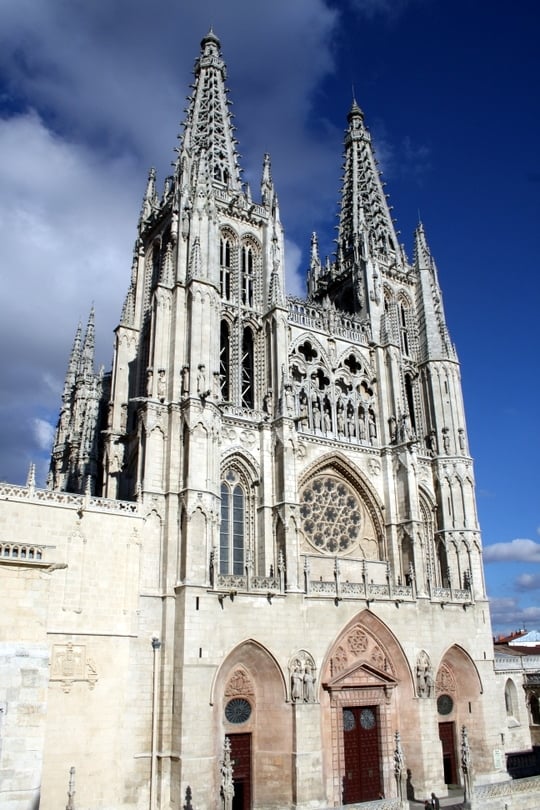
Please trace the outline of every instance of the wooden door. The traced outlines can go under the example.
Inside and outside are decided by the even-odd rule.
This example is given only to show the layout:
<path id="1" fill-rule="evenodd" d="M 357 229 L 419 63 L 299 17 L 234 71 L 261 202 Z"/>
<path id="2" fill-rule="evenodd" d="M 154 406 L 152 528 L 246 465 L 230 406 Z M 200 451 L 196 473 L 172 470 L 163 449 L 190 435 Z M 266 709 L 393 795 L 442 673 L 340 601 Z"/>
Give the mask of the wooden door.
<path id="1" fill-rule="evenodd" d="M 439 735 L 442 745 L 444 776 L 445 784 L 458 784 L 456 761 L 455 732 L 455 722 L 441 722 L 439 725 Z"/>
<path id="2" fill-rule="evenodd" d="M 349 804 L 377 799 L 382 796 L 380 760 L 380 736 L 377 706 L 346 707 L 343 711 L 343 728 L 345 767 L 345 773 L 343 779 L 343 804 Z"/>
<path id="3" fill-rule="evenodd" d="M 233 774 L 234 794 L 232 806 L 232 810 L 251 810 L 251 734 L 245 733 L 243 734 L 228 734 L 231 745 L 231 759 L 233 767 Z"/>

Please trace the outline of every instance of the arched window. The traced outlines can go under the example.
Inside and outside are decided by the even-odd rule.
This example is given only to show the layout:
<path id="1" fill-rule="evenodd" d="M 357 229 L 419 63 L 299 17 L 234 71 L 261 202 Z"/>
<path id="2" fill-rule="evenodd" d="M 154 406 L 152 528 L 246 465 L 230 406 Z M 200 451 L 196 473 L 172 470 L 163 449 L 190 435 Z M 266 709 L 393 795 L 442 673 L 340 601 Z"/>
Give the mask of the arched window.
<path id="1" fill-rule="evenodd" d="M 250 328 L 245 328 L 243 332 L 242 343 L 241 366 L 241 401 L 243 407 L 250 408 L 254 408 L 254 357 L 253 334 Z"/>
<path id="2" fill-rule="evenodd" d="M 533 693 L 530 698 L 529 703 L 531 715 L 531 721 L 533 725 L 540 725 L 540 702 L 538 696 Z"/>
<path id="3" fill-rule="evenodd" d="M 246 506 L 246 494 L 242 483 L 236 471 L 232 469 L 227 472 L 221 487 L 221 513 L 219 570 L 221 574 L 244 575 L 245 571 Z"/>
<path id="4" fill-rule="evenodd" d="M 221 297 L 226 300 L 230 300 L 231 290 L 231 243 L 229 237 L 222 237 L 220 241 L 220 279 Z"/>
<path id="5" fill-rule="evenodd" d="M 400 334 L 401 347 L 402 351 L 405 355 L 410 355 L 409 344 L 408 328 L 407 319 L 407 309 L 402 301 L 399 306 Z"/>
<path id="6" fill-rule="evenodd" d="M 417 429 L 415 409 L 414 404 L 414 399 L 413 386 L 412 379 L 410 374 L 405 374 L 405 391 L 411 426 L 416 434 Z"/>
<path id="7" fill-rule="evenodd" d="M 254 273 L 254 262 L 253 249 L 249 246 L 243 245 L 241 253 L 242 292 L 242 303 L 249 307 L 253 307 Z"/>
<path id="8" fill-rule="evenodd" d="M 220 387 L 221 399 L 227 402 L 230 400 L 230 330 L 227 321 L 222 320 L 220 330 Z"/>

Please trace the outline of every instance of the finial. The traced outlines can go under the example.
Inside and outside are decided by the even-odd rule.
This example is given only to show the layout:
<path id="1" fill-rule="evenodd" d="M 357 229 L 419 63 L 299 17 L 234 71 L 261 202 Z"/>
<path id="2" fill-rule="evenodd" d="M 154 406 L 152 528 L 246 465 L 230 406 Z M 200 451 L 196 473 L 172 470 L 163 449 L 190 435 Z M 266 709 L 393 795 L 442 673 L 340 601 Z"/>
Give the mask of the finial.
<path id="1" fill-rule="evenodd" d="M 29 467 L 26 485 L 29 488 L 35 488 L 36 481 L 35 476 L 35 464 L 32 462 L 30 462 Z"/>

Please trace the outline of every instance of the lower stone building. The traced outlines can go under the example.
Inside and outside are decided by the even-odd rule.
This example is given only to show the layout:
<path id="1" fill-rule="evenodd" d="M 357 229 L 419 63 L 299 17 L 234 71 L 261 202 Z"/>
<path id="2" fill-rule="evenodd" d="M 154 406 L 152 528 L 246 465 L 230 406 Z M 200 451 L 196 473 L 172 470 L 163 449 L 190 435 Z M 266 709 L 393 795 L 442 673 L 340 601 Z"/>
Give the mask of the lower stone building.
<path id="1" fill-rule="evenodd" d="M 495 675 L 492 638 L 457 356 L 445 323 L 437 272 L 421 223 L 417 228 L 412 262 L 398 241 L 362 112 L 355 101 L 349 113 L 336 256 L 323 261 L 313 234 L 306 300 L 284 295 L 284 238 L 269 157 L 264 157 L 259 202 L 241 179 L 225 89 L 225 68 L 218 39 L 211 31 L 203 40 L 174 172 L 159 193 L 151 170 L 139 220 L 128 291 L 118 327 L 111 373 L 94 372 L 92 315 L 84 338 L 78 330 L 68 366 L 47 489 L 36 488 L 32 472 L 25 487 L 0 484 L 0 805 L 7 810 L 69 806 L 88 810 L 160 808 L 259 810 L 289 806 L 312 809 L 374 801 L 390 809 L 461 784 L 469 800 L 500 810 L 512 793 L 504 752 L 519 740 L 506 732 L 504 697 Z M 520 792 L 521 807 L 530 807 L 535 785 Z"/>

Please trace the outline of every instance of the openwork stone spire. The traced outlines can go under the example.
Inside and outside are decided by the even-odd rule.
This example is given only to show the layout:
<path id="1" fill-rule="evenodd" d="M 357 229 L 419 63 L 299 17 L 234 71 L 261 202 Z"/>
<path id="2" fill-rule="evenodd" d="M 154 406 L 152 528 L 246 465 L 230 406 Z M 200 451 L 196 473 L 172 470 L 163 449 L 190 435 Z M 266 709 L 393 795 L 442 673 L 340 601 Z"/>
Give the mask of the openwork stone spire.
<path id="1" fill-rule="evenodd" d="M 181 151 L 185 149 L 196 159 L 204 156 L 212 182 L 216 182 L 232 189 L 241 191 L 240 172 L 236 147 L 236 141 L 233 136 L 234 129 L 225 87 L 226 67 L 221 57 L 220 42 L 211 29 L 201 42 L 201 54 L 196 61 L 194 70 L 195 78 L 194 91 L 190 99 Z"/>

